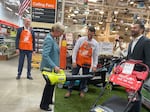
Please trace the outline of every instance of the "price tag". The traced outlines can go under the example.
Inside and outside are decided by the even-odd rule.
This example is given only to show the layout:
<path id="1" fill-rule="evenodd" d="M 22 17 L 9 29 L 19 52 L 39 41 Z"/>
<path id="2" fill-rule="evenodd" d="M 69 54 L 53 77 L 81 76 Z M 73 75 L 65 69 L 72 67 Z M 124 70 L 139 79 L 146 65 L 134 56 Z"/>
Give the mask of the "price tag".
<path id="1" fill-rule="evenodd" d="M 132 72 L 134 68 L 134 65 L 136 64 L 126 63 L 125 62 L 122 73 L 127 74 L 129 74 L 129 76 Z"/>

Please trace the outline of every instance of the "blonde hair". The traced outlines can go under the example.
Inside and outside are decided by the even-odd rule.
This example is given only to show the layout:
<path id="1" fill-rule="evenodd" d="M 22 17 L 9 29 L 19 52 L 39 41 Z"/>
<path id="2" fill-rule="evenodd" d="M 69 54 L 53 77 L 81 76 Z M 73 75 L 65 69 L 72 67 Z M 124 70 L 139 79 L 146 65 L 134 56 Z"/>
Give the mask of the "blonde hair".
<path id="1" fill-rule="evenodd" d="M 61 32 L 63 33 L 65 30 L 64 25 L 63 25 L 59 22 L 58 22 L 53 25 L 51 31 L 52 29 L 52 32 L 56 31 Z"/>

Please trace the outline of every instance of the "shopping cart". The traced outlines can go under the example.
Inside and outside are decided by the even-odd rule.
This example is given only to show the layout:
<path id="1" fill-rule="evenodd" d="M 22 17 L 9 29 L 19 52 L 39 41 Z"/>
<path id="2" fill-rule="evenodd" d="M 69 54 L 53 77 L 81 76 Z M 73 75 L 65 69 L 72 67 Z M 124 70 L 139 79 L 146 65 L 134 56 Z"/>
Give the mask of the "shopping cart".
<path id="1" fill-rule="evenodd" d="M 137 60 L 128 60 L 120 63 L 119 64 L 114 70 L 114 73 L 110 75 L 108 83 L 107 83 L 103 90 L 98 97 L 90 110 L 90 112 L 128 112 L 128 110 L 132 107 L 131 103 L 136 96 L 137 95 L 137 91 L 140 90 L 143 84 L 144 80 L 146 80 L 146 79 L 148 75 L 149 70 L 148 66 L 142 63 L 141 61 Z M 97 105 L 97 103 L 99 100 L 103 95 L 106 87 L 109 83 L 114 83 L 121 86 L 122 88 L 123 86 L 126 90 L 134 92 L 130 100 L 128 99 L 124 99 L 117 96 L 114 96 L 110 98 L 106 101 L 100 105 Z"/>

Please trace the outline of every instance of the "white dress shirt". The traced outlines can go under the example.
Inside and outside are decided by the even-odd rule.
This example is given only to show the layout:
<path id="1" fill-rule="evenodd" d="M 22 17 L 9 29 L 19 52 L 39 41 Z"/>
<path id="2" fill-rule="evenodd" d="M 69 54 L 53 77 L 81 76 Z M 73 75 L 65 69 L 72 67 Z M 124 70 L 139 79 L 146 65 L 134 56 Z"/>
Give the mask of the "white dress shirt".
<path id="1" fill-rule="evenodd" d="M 140 36 L 134 39 L 133 40 L 131 48 L 131 53 L 132 53 L 134 48 L 138 41 L 143 35 L 140 35 Z"/>

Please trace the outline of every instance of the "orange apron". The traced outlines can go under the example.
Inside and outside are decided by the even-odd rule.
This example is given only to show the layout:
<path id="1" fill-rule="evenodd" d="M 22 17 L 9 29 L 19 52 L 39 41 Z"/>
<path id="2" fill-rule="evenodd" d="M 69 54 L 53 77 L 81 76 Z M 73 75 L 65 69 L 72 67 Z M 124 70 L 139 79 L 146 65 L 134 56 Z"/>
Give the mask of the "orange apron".
<path id="1" fill-rule="evenodd" d="M 33 49 L 32 36 L 31 32 L 28 30 L 22 30 L 20 37 L 19 45 L 19 49 L 24 50 L 31 50 L 32 52 Z"/>
<path id="2" fill-rule="evenodd" d="M 90 68 L 92 60 L 92 47 L 86 40 L 80 47 L 78 52 L 77 55 L 77 62 L 76 63 L 81 66 L 83 67 L 87 67 Z"/>

